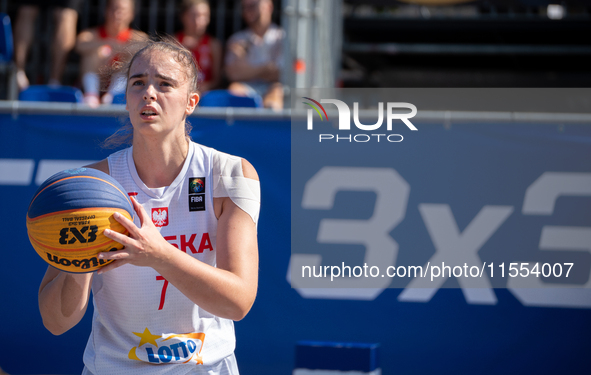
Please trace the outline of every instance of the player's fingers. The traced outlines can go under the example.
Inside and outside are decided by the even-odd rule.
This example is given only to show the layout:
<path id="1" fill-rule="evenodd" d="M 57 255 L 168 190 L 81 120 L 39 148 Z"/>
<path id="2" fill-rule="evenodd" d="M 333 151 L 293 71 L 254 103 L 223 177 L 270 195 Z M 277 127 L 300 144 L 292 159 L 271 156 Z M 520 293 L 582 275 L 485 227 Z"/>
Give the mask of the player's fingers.
<path id="1" fill-rule="evenodd" d="M 123 250 L 104 252 L 99 253 L 98 256 L 99 259 L 108 260 L 118 260 L 125 259 L 129 258 L 131 254 L 128 250 L 124 249 Z"/>
<path id="2" fill-rule="evenodd" d="M 140 226 L 142 226 L 146 223 L 151 223 L 151 219 L 141 204 L 133 197 L 131 197 L 132 199 L 133 205 L 136 212 L 137 213 L 140 220 Z"/>
<path id="3" fill-rule="evenodd" d="M 106 237 L 111 239 L 125 246 L 127 246 L 131 245 L 134 240 L 130 237 L 122 233 L 117 232 L 110 229 L 105 229 L 103 233 Z M 131 232 L 130 228 L 127 230 Z M 135 227 L 133 223 L 131 224 Z"/>
<path id="4" fill-rule="evenodd" d="M 120 224 L 124 226 L 131 235 L 132 237 L 136 235 L 139 231 L 139 228 L 135 225 L 133 221 L 130 220 L 126 217 L 118 212 L 114 212 L 113 216 Z"/>

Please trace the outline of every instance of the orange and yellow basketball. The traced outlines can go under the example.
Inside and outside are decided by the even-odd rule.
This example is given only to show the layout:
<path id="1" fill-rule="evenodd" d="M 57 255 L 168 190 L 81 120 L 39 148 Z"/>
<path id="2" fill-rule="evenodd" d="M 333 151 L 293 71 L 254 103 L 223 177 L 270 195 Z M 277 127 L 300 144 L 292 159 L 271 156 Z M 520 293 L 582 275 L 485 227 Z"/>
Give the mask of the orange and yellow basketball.
<path id="1" fill-rule="evenodd" d="M 116 211 L 133 221 L 134 211 L 132 203 L 124 189 L 118 182 L 107 174 L 91 168 L 79 168 L 59 172 L 44 182 L 35 194 L 30 204 L 27 215 L 27 228 L 30 241 L 37 253 L 51 266 L 64 271 L 78 273 L 92 272 L 111 262 L 97 258 L 98 253 L 122 249 L 123 245 L 104 236 L 104 230 L 108 229 L 127 234 L 126 229 L 112 216 Z"/>

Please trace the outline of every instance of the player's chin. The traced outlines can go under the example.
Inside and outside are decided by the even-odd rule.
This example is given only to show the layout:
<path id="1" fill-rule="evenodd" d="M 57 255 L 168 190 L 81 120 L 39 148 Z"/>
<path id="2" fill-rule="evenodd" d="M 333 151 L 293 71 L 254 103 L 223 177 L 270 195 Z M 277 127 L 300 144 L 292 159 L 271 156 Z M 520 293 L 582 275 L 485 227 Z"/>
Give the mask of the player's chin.
<path id="1" fill-rule="evenodd" d="M 149 135 L 154 135 L 158 133 L 162 130 L 163 126 L 162 127 L 161 121 L 155 120 L 144 120 L 139 118 L 134 122 L 133 120 L 132 123 L 135 131 L 139 132 L 140 134 Z"/>

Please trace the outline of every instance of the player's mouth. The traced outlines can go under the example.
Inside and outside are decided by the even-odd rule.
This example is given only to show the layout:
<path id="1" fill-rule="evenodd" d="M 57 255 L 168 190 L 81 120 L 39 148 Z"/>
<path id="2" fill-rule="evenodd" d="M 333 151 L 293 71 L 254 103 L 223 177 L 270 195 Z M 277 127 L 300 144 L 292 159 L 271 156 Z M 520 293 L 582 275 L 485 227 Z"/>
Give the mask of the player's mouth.
<path id="1" fill-rule="evenodd" d="M 150 106 L 146 106 L 141 110 L 140 115 L 140 117 L 145 120 L 152 120 L 156 118 L 157 115 L 158 117 L 158 113 L 155 108 L 154 108 Z"/>

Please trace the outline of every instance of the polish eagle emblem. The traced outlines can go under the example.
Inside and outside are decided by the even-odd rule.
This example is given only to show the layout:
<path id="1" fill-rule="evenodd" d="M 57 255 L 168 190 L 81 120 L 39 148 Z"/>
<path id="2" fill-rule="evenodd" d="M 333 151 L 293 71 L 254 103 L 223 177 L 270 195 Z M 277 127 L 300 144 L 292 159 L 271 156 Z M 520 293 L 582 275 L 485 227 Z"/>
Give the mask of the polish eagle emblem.
<path id="1" fill-rule="evenodd" d="M 167 226 L 168 224 L 168 210 L 165 206 L 165 208 L 153 208 L 152 211 L 152 218 L 154 225 L 158 227 Z"/>

